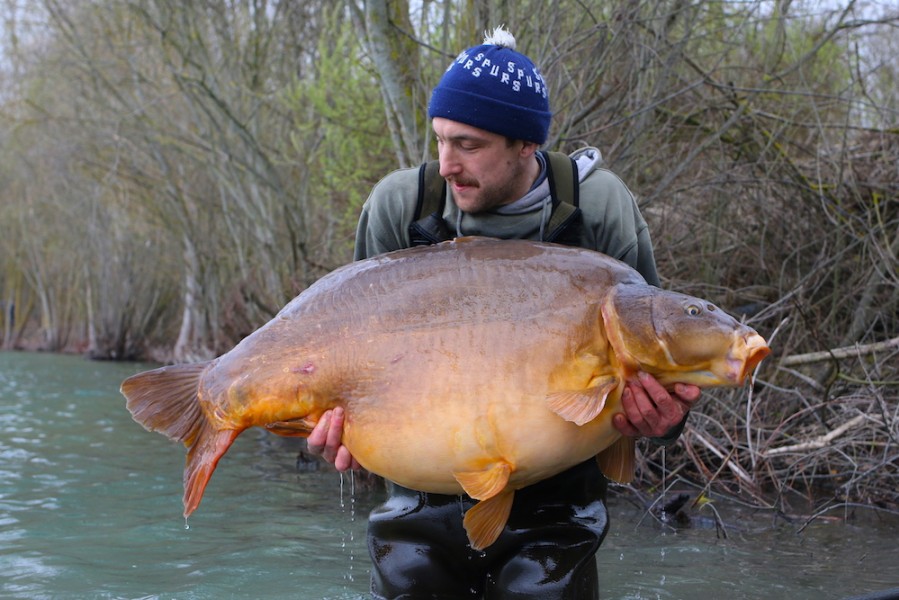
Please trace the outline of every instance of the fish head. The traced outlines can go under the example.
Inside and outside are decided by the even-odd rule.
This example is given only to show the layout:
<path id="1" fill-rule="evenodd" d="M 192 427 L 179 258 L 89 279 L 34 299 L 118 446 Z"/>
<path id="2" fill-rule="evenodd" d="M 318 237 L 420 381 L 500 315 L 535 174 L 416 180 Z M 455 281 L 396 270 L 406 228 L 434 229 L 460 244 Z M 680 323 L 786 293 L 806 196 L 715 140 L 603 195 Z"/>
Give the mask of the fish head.
<path id="1" fill-rule="evenodd" d="M 617 285 L 603 307 L 603 318 L 610 344 L 627 371 L 642 370 L 651 374 L 664 386 L 678 382 L 707 387 L 740 385 L 770 351 L 765 339 L 753 329 L 740 322 L 710 302 L 688 295 L 663 290 L 647 285 Z"/>

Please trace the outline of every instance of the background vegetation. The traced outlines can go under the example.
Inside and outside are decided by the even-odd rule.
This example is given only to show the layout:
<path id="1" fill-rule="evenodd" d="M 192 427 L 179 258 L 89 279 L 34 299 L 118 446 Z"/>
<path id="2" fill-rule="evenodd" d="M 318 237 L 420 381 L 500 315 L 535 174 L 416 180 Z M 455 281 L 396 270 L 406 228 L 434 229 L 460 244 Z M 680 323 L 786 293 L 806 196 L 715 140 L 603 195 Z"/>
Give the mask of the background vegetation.
<path id="1" fill-rule="evenodd" d="M 601 2 L 526 0 L 209 0 L 197 3 L 168 0 L 3 0 L 0 75 L 0 317 L 2 347 L 83 352 L 96 358 L 180 361 L 209 357 L 227 350 L 318 277 L 350 259 L 356 215 L 372 184 L 393 168 L 417 164 L 434 153 L 425 111 L 430 90 L 452 57 L 498 24 L 506 24 L 549 81 L 555 117 L 548 148 L 569 151 L 586 144 L 600 146 L 608 163 L 633 188 L 650 223 L 665 286 L 708 298 L 746 318 L 773 342 L 774 354 L 762 367 L 752 392 L 707 393 L 679 445 L 665 454 L 646 447 L 641 483 L 707 486 L 777 508 L 794 496 L 817 497 L 822 509 L 854 502 L 896 507 L 899 485 L 899 74 L 899 10 L 895 2 L 612 0 Z"/>

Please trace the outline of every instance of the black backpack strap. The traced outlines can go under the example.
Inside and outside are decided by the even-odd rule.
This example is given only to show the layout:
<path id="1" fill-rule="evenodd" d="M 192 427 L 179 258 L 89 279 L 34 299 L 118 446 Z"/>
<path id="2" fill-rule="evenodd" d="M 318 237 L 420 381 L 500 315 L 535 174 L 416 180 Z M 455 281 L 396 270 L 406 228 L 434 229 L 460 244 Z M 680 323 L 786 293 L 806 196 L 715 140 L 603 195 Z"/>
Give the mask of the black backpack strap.
<path id="1" fill-rule="evenodd" d="M 573 245 L 579 245 L 582 216 L 579 207 L 579 179 L 577 165 L 574 159 L 562 153 L 556 152 L 544 152 L 547 164 L 547 174 L 553 205 L 553 211 L 544 236 L 544 241 Z"/>
<path id="2" fill-rule="evenodd" d="M 555 209 L 559 201 L 569 203 L 575 207 L 579 207 L 579 176 L 576 161 L 566 154 L 559 152 L 543 152 L 548 166 L 547 175 Z"/>
<path id="3" fill-rule="evenodd" d="M 422 164 L 419 170 L 418 198 L 414 215 L 409 228 L 410 241 L 412 246 L 428 245 L 451 239 L 451 235 L 442 217 L 446 199 L 446 182 L 439 172 L 439 161 L 434 160 Z"/>

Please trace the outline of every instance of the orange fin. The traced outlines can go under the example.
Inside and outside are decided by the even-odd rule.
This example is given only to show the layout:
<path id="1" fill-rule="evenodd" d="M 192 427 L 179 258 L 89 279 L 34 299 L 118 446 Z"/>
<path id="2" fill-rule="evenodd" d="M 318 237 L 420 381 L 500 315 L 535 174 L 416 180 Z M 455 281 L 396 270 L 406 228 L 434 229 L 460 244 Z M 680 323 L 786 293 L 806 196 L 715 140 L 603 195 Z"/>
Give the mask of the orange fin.
<path id="1" fill-rule="evenodd" d="M 200 504 L 206 487 L 220 459 L 226 452 L 241 431 L 234 430 L 215 430 L 205 419 L 196 442 L 189 450 L 183 477 L 184 491 L 183 503 L 184 507 L 184 517 L 187 518 Z"/>
<path id="2" fill-rule="evenodd" d="M 633 482 L 635 472 L 635 437 L 622 436 L 613 444 L 598 454 L 596 458 L 600 469 L 607 478 L 622 484 Z"/>
<path id="3" fill-rule="evenodd" d="M 265 425 L 265 428 L 275 434 L 288 437 L 308 437 L 319 420 L 306 417 L 292 420 L 274 422 Z"/>
<path id="4" fill-rule="evenodd" d="M 612 376 L 598 378 L 597 385 L 582 390 L 553 392 L 547 396 L 549 408 L 564 419 L 575 423 L 580 426 L 590 422 L 602 412 L 608 395 L 618 386 L 618 380 Z"/>
<path id="5" fill-rule="evenodd" d="M 482 550 L 494 543 L 503 530 L 508 520 L 514 497 L 514 490 L 507 489 L 488 499 L 481 501 L 467 511 L 463 520 L 463 524 L 468 536 L 470 545 L 475 550 Z"/>
<path id="6" fill-rule="evenodd" d="M 122 383 L 120 390 L 127 400 L 126 406 L 135 420 L 149 430 L 159 432 L 173 440 L 182 442 L 189 447 L 193 444 L 205 419 L 198 401 L 197 394 L 200 376 L 210 363 L 204 362 L 194 364 L 169 366 L 133 375 Z"/>
<path id="7" fill-rule="evenodd" d="M 512 469 L 506 461 L 498 461 L 487 469 L 479 471 L 461 472 L 452 473 L 469 497 L 481 500 L 492 498 L 501 492 L 507 485 Z"/>
<path id="8" fill-rule="evenodd" d="M 203 413 L 197 396 L 200 377 L 210 363 L 170 366 L 141 373 L 128 378 L 121 384 L 121 391 L 127 400 L 127 406 L 134 419 L 148 430 L 162 433 L 171 439 L 182 442 L 188 447 L 187 462 L 184 473 L 184 517 L 189 516 L 199 505 L 206 486 L 219 460 L 240 433 L 236 430 L 215 430 Z"/>

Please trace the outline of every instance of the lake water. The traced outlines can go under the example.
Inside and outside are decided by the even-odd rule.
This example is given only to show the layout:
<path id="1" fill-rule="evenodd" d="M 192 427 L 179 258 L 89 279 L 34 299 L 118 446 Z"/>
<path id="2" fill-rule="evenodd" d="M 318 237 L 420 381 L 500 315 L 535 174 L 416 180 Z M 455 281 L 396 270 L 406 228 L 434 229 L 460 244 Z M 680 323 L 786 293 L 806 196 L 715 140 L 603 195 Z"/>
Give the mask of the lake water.
<path id="1" fill-rule="evenodd" d="M 369 563 L 365 542 L 366 514 L 381 499 L 381 489 L 364 489 L 327 468 L 312 473 L 297 470 L 297 443 L 255 429 L 242 435 L 220 463 L 200 507 L 186 525 L 181 515 L 183 448 L 134 424 L 117 389 L 122 379 L 148 366 L 93 362 L 73 356 L 0 352 L 0 598 L 252 599 L 257 598 L 346 599 L 367 598 Z M 604 599 L 684 599 L 842 598 L 899 586 L 899 518 L 865 509 L 850 523 L 820 519 L 800 530 L 801 524 L 775 523 L 770 513 L 742 510 L 719 501 L 715 504 L 726 522 L 735 526 L 724 539 L 712 528 L 666 530 L 619 497 L 611 499 L 612 529 L 598 556 Z"/>

